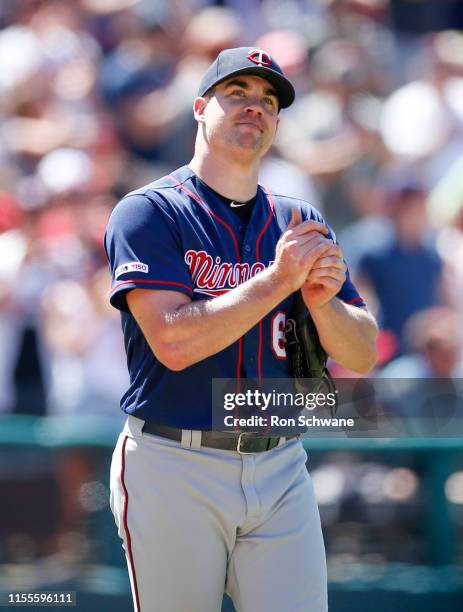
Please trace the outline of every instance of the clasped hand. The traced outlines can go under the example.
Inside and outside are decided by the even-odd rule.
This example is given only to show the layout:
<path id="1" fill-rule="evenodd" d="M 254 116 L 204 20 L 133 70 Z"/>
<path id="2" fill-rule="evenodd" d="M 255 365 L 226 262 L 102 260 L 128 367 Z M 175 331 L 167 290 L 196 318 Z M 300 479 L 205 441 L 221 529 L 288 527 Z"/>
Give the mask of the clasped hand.
<path id="1" fill-rule="evenodd" d="M 281 236 L 276 248 L 275 266 L 280 270 L 283 280 L 293 292 L 301 288 L 305 303 L 311 308 L 320 308 L 329 302 L 340 290 L 345 280 L 347 270 L 340 247 L 327 237 L 328 229 L 324 224 L 311 220 L 302 222 L 301 214 L 298 209 L 293 209 L 291 219 L 286 232 Z"/>

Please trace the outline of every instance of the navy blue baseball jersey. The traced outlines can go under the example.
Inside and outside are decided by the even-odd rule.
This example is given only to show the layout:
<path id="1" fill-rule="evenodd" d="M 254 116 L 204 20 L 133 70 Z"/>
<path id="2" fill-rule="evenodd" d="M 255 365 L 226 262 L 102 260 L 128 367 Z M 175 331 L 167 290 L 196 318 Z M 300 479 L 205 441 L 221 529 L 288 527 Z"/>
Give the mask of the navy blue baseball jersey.
<path id="1" fill-rule="evenodd" d="M 292 305 L 293 297 L 289 296 L 237 341 L 225 349 L 181 371 L 172 371 L 157 360 L 127 305 L 125 293 L 135 288 L 180 291 L 194 300 L 210 299 L 229 291 L 257 274 L 273 263 L 277 241 L 290 222 L 292 208 L 299 208 L 303 220 L 313 219 L 325 223 L 320 213 L 307 202 L 271 193 L 260 185 L 249 221 L 246 225 L 224 199 L 200 180 L 187 165 L 173 173 L 127 195 L 116 206 L 111 215 L 105 237 L 105 246 L 112 276 L 111 304 L 120 310 L 131 385 L 120 401 L 122 410 L 137 417 L 176 427 L 191 429 L 211 429 L 211 382 L 213 378 L 285 378 L 289 376 L 283 340 L 286 316 Z M 344 302 L 361 306 L 365 305 L 351 281 L 348 273 L 338 296 Z M 334 233 L 330 229 L 330 236 L 335 240 Z"/>

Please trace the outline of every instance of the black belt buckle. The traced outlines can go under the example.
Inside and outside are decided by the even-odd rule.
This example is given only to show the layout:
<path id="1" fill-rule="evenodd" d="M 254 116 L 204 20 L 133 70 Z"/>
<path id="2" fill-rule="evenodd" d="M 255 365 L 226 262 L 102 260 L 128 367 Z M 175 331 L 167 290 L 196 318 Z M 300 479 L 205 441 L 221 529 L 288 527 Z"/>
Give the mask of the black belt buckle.
<path id="1" fill-rule="evenodd" d="M 241 455 L 250 455 L 265 451 L 270 449 L 271 438 L 262 438 L 261 436 L 250 434 L 247 432 L 240 433 L 238 438 L 236 451 Z M 266 443 L 264 447 L 257 449 L 249 451 L 243 450 L 246 445 L 246 439 L 252 443 L 252 441 L 259 440 Z"/>
<path id="2" fill-rule="evenodd" d="M 245 433 L 243 432 L 239 434 L 239 435 L 237 443 L 237 449 L 236 447 L 237 452 L 241 455 L 247 455 L 254 454 L 254 453 L 241 450 L 244 443 L 243 440 L 243 436 L 245 436 Z"/>

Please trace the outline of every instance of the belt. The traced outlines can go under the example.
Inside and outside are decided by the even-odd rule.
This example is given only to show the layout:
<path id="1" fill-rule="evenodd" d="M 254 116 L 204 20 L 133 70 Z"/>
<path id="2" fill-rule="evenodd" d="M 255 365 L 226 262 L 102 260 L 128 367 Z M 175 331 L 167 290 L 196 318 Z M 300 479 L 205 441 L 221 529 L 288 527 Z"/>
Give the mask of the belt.
<path id="1" fill-rule="evenodd" d="M 283 438 L 272 436 L 263 436 L 259 434 L 250 432 L 244 432 L 239 434 L 211 431 L 201 431 L 201 446 L 209 447 L 218 449 L 234 451 L 240 454 L 251 454 L 263 452 L 273 449 L 279 444 L 281 440 L 285 441 L 297 437 L 297 433 Z M 182 429 L 164 425 L 151 421 L 145 421 L 142 432 L 152 434 L 180 442 L 182 438 Z"/>

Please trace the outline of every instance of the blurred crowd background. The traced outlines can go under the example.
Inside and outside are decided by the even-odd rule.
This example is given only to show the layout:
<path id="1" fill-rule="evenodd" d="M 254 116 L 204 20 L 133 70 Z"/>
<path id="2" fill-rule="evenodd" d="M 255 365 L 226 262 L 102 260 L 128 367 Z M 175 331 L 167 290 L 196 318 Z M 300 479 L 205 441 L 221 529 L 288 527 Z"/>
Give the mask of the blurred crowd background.
<path id="1" fill-rule="evenodd" d="M 108 303 L 109 276 L 101 239 L 109 214 L 119 197 L 191 160 L 196 126 L 190 109 L 201 75 L 222 48 L 245 45 L 262 48 L 272 53 L 296 87 L 296 103 L 282 114 L 277 141 L 262 165 L 261 182 L 278 191 L 308 200 L 322 211 L 340 240 L 353 278 L 381 325 L 378 368 L 372 375 L 396 378 L 462 378 L 463 362 L 463 2 L 455 0 L 1 0 L 0 5 L 0 414 L 44 417 L 105 416 L 118 426 L 123 420 L 117 404 L 128 382 L 118 313 Z M 354 454 L 332 455 L 314 473 L 326 531 L 329 560 L 370 558 L 369 566 L 382 562 L 432 563 L 423 541 L 427 500 L 422 463 L 414 455 L 366 458 Z M 56 512 L 60 534 L 44 527 L 44 538 L 24 529 L 14 501 L 1 512 L 0 563 L 19 563 L 78 550 L 78 560 L 97 554 L 85 538 L 85 519 L 106 510 L 106 478 L 99 475 L 107 460 L 97 452 L 66 451 L 58 461 L 24 461 L 20 472 L 17 459 L 2 462 L 0 487 L 31 500 L 32 464 L 50 488 L 47 496 Z M 451 469 L 444 496 L 452 506 L 460 540 L 458 561 L 462 563 L 463 479 L 461 459 Z M 108 558 L 123 562 L 121 550 L 115 548 Z M 24 470 L 28 473 L 27 495 L 17 482 L 25 479 Z M 334 375 L 352 375 L 333 363 Z M 42 507 L 44 524 L 54 511 Z"/>

